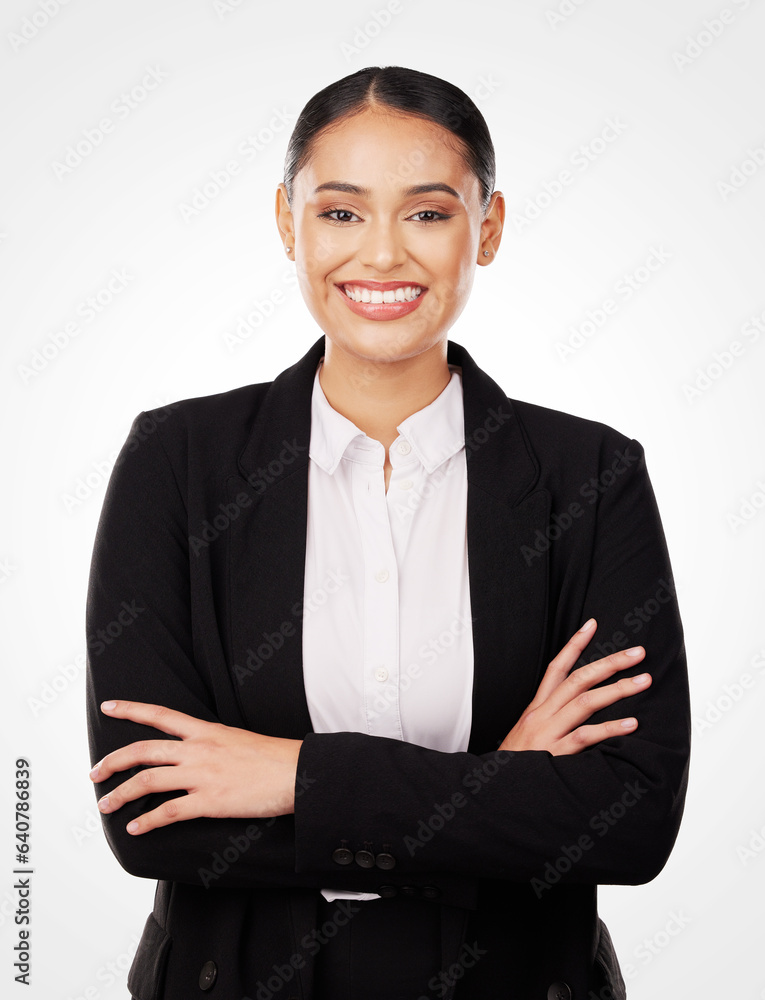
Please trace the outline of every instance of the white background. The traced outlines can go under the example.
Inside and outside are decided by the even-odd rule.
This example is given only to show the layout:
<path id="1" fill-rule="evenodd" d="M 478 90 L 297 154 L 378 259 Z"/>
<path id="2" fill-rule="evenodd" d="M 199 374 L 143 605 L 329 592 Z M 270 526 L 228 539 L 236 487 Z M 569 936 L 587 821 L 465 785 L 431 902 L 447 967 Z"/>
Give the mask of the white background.
<path id="1" fill-rule="evenodd" d="M 498 147 L 498 181 L 511 213 L 497 261 L 477 272 L 472 301 L 450 333 L 511 395 L 607 422 L 644 444 L 670 547 L 687 638 L 696 737 L 685 819 L 674 853 L 660 876 L 645 887 L 603 887 L 600 912 L 610 927 L 633 1000 L 765 997 L 762 961 L 765 818 L 761 724 L 765 688 L 762 565 L 765 493 L 763 348 L 753 318 L 765 326 L 763 227 L 765 223 L 764 2 L 729 2 L 726 25 L 723 3 L 698 0 L 587 1 L 546 2 L 405 0 L 374 22 L 385 3 L 185 0 L 4 1 L 0 18 L 3 105 L 0 204 L 3 356 L 0 379 L 4 479 L 0 579 L 4 683 L 0 801 L 0 985 L 3 996 L 103 1000 L 125 996 L 125 972 L 151 904 L 154 884 L 123 873 L 102 838 L 89 779 L 84 706 L 84 606 L 91 547 L 110 468 L 137 412 L 175 400 L 271 379 L 303 354 L 320 333 L 291 285 L 272 213 L 290 127 L 266 132 L 277 111 L 291 120 L 316 90 L 366 64 L 404 64 L 448 78 L 476 98 Z M 17 756 L 29 757 L 33 773 L 32 988 L 13 983 L 13 769 Z M 560 347 L 611 296 L 619 307 L 563 358 Z M 108 287 L 113 270 L 130 275 L 92 319 L 81 304 Z M 159 83 L 126 115 L 120 95 L 141 85 L 150 67 Z M 233 160 L 240 169 L 222 188 L 214 180 Z M 553 180 L 567 168 L 573 178 L 555 198 Z M 628 298 L 614 292 L 632 274 L 638 289 Z M 241 145 L 260 132 L 262 149 L 246 155 Z M 602 137 L 609 119 L 619 125 L 613 142 Z M 275 289 L 286 296 L 264 320 Z M 114 127 L 89 145 L 105 117 Z"/>

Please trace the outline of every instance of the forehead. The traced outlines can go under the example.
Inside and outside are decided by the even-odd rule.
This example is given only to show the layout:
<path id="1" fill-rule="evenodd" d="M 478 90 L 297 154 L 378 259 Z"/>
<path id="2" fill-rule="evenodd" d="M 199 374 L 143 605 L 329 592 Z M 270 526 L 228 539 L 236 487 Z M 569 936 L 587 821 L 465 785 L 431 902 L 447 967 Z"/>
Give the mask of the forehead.
<path id="1" fill-rule="evenodd" d="M 479 181 L 466 161 L 461 140 L 448 130 L 427 119 L 388 110 L 365 110 L 340 120 L 324 130 L 315 138 L 306 161 L 296 176 L 294 184 L 301 186 L 306 197 L 310 197 L 317 186 L 330 180 L 347 182 L 376 191 L 396 191 L 418 183 L 444 182 L 457 189 L 466 202 L 479 196 Z"/>

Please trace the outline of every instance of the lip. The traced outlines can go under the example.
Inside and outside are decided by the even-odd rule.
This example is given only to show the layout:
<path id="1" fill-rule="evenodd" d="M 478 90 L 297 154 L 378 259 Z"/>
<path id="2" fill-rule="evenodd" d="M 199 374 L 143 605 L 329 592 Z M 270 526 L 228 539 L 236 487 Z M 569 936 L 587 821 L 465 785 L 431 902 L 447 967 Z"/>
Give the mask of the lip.
<path id="1" fill-rule="evenodd" d="M 380 282 L 365 280 L 348 280 L 335 285 L 336 289 L 348 308 L 357 315 L 367 319 L 379 321 L 393 320 L 404 316 L 415 310 L 427 293 L 427 287 L 415 281 L 394 281 Z M 409 302 L 377 303 L 369 303 L 357 302 L 349 298 L 344 291 L 345 284 L 366 288 L 372 291 L 392 291 L 398 288 L 415 286 L 423 289 L 418 297 Z"/>

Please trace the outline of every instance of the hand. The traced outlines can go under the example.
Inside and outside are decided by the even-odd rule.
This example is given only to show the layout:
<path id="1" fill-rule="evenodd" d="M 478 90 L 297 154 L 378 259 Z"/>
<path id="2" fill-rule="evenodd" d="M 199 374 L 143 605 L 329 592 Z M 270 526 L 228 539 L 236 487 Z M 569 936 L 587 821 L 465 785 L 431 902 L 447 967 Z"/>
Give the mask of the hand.
<path id="1" fill-rule="evenodd" d="M 150 794 L 186 790 L 187 795 L 174 797 L 129 823 L 126 828 L 129 833 L 138 834 L 179 821 L 199 817 L 261 818 L 293 813 L 298 756 L 303 741 L 271 737 L 217 723 L 210 723 L 165 707 L 137 702 L 103 702 L 101 709 L 110 717 L 128 719 L 181 738 L 177 740 L 145 740 L 127 745 L 106 755 L 89 774 L 93 781 L 103 782 L 117 772 L 141 765 L 155 765 L 141 771 L 120 784 L 97 803 L 102 813 L 113 813 L 128 802 Z"/>
<path id="2" fill-rule="evenodd" d="M 636 664 L 646 655 L 642 646 L 609 655 L 575 670 L 571 669 L 595 633 L 596 620 L 590 619 L 570 640 L 549 664 L 535 697 L 499 747 L 500 750 L 546 750 L 554 755 L 575 754 L 607 738 L 632 732 L 637 728 L 637 719 L 629 718 L 592 725 L 580 725 L 590 716 L 605 707 L 648 688 L 652 680 L 649 674 L 622 679 L 612 684 L 592 690 L 594 686 L 621 670 Z"/>

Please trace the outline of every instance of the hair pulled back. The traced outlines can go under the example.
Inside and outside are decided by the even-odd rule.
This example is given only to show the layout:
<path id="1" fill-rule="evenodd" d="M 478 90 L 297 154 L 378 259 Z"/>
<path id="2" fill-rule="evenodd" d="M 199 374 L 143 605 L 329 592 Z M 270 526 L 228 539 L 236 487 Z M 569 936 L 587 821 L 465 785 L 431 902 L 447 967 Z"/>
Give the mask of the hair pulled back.
<path id="1" fill-rule="evenodd" d="M 367 108 L 381 105 L 398 112 L 418 116 L 444 128 L 460 140 L 457 146 L 480 184 L 482 211 L 486 211 L 494 188 L 496 171 L 495 152 L 486 121 L 472 99 L 458 87 L 436 76 L 400 66 L 363 68 L 327 86 L 312 97 L 301 111 L 291 136 L 285 158 L 284 181 L 290 203 L 292 199 L 294 177 L 310 158 L 313 145 L 320 134 L 334 124 Z"/>

